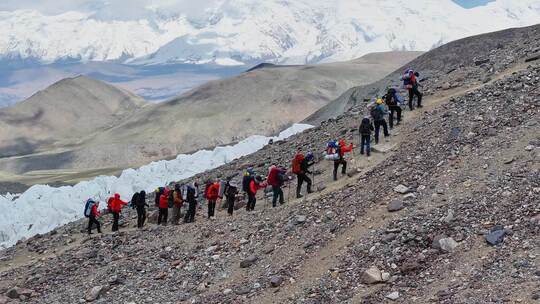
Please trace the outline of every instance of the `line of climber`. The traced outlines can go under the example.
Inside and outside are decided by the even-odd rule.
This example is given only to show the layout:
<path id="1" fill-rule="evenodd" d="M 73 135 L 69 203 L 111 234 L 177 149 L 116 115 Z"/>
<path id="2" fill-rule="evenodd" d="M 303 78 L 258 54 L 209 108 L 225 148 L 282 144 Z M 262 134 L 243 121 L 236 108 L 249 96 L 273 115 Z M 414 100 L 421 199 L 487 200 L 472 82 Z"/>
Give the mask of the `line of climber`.
<path id="1" fill-rule="evenodd" d="M 313 181 L 309 176 L 315 177 L 315 172 L 310 168 L 316 164 L 314 153 L 298 151 L 292 161 L 290 170 L 284 167 L 274 164 L 269 167 L 266 178 L 256 173 L 252 168 L 248 168 L 243 174 L 241 185 L 242 195 L 240 195 L 239 181 L 234 178 L 230 178 L 224 181 L 209 180 L 205 183 L 202 197 L 207 201 L 208 219 L 214 219 L 216 206 L 223 201 L 229 217 L 233 215 L 237 201 L 244 201 L 248 212 L 255 210 L 258 190 L 265 189 L 263 198 L 268 199 L 266 189 L 271 188 L 272 196 L 272 207 L 285 204 L 283 188 L 287 183 L 290 197 L 290 183 L 292 179 L 292 175 L 296 175 L 296 199 L 302 198 L 302 186 L 306 183 L 306 194 L 312 193 Z M 158 210 L 157 225 L 179 224 L 182 219 L 184 223 L 191 223 L 195 221 L 197 209 L 202 209 L 202 203 L 198 181 L 190 184 L 176 184 L 171 189 L 166 186 L 157 188 L 154 192 L 154 205 Z M 402 119 L 402 108 L 404 101 L 396 88 L 389 88 L 384 96 L 367 105 L 369 114 L 362 119 L 359 128 L 360 153 L 369 157 L 371 150 L 371 136 L 374 132 L 375 145 L 379 143 L 379 134 L 382 128 L 385 137 L 391 136 L 388 131 L 394 127 L 394 115 L 398 126 Z M 144 190 L 133 195 L 129 203 L 121 200 L 119 193 L 107 199 L 107 211 L 113 215 L 112 231 L 118 231 L 120 214 L 124 206 L 129 206 L 137 211 L 137 228 L 143 228 L 147 217 L 147 196 Z M 347 174 L 347 162 L 345 158 L 346 153 L 352 152 L 354 147 L 351 142 L 348 146 L 344 139 L 328 141 L 323 159 L 333 162 L 333 181 L 337 180 L 340 167 L 342 176 Z M 414 111 L 413 100 L 417 96 L 417 107 L 422 108 L 422 94 L 419 90 L 419 73 L 407 68 L 402 77 L 403 83 L 409 94 L 409 109 Z M 87 233 L 92 235 L 92 226 L 96 226 L 98 232 L 101 233 L 99 202 L 93 199 L 88 199 L 85 205 L 84 214 L 88 219 Z M 388 115 L 389 125 L 385 122 Z M 169 219 L 169 210 L 173 211 Z M 182 209 L 187 209 L 183 216 Z"/>

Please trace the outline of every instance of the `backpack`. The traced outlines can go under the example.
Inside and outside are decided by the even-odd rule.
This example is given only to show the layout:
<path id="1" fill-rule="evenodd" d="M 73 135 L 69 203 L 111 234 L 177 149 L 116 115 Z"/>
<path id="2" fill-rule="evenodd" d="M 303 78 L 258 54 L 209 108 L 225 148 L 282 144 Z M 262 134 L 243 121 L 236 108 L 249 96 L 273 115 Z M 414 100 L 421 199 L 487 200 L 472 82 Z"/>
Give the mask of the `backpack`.
<path id="1" fill-rule="evenodd" d="M 170 190 L 172 191 L 169 191 L 167 199 L 168 207 L 168 208 L 172 208 L 174 205 L 174 190 Z"/>
<path id="2" fill-rule="evenodd" d="M 305 157 L 302 153 L 297 153 L 299 154 L 296 154 L 292 162 L 292 171 L 294 174 L 298 174 L 302 172 L 301 165 L 301 164 Z"/>
<path id="3" fill-rule="evenodd" d="M 404 73 L 402 77 L 403 83 L 403 85 L 407 87 L 411 87 L 416 81 L 416 78 L 413 69 L 407 69 Z"/>
<path id="4" fill-rule="evenodd" d="M 162 193 L 164 192 L 165 188 L 163 187 L 158 187 L 155 192 L 155 206 L 159 206 L 159 200 Z"/>
<path id="5" fill-rule="evenodd" d="M 91 213 L 91 211 L 93 207 L 96 203 L 93 199 L 88 199 L 85 205 L 84 214 L 85 217 L 90 217 Z"/>
<path id="6" fill-rule="evenodd" d="M 112 202 L 114 198 L 115 197 L 110 197 L 107 202 L 107 208 L 109 212 L 112 212 Z"/>
<path id="7" fill-rule="evenodd" d="M 250 191 L 250 182 L 254 180 L 254 176 L 250 175 L 246 175 L 243 177 L 242 184 L 242 190 L 247 193 Z"/>
<path id="8" fill-rule="evenodd" d="M 383 98 L 384 99 L 386 104 L 390 106 L 394 106 L 397 105 L 396 92 L 397 91 L 393 88 L 390 88 L 387 93 Z"/>
<path id="9" fill-rule="evenodd" d="M 129 203 L 128 206 L 129 207 L 133 209 L 137 208 L 136 207 L 136 205 L 138 200 L 139 194 L 138 192 L 137 192 L 133 194 L 132 198 Z"/>
<path id="10" fill-rule="evenodd" d="M 379 121 L 384 120 L 384 114 L 378 106 L 376 107 L 374 107 L 371 111 L 371 113 L 370 113 L 374 121 Z"/>
<path id="11" fill-rule="evenodd" d="M 187 201 L 187 197 L 188 189 L 189 186 L 188 185 L 184 185 L 182 188 L 181 195 L 183 201 Z"/>
<path id="12" fill-rule="evenodd" d="M 372 125 L 370 120 L 368 119 L 370 118 L 364 118 L 361 123 L 360 128 L 359 126 L 359 131 L 361 135 L 370 135 L 372 130 Z"/>

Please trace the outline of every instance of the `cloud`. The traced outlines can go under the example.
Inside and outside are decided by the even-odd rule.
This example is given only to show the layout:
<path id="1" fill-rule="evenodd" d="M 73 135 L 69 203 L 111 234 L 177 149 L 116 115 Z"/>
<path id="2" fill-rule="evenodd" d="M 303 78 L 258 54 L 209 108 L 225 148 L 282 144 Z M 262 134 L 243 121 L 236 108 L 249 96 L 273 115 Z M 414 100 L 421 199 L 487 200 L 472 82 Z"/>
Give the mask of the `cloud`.
<path id="1" fill-rule="evenodd" d="M 71 11 L 93 13 L 93 17 L 97 19 L 110 20 L 131 20 L 144 18 L 152 14 L 158 14 L 161 16 L 185 15 L 195 19 L 203 16 L 218 7 L 228 2 L 228 0 L 116 0 L 112 1 L 108 0 L 42 0 L 38 1 L 34 0 L 2 0 L 0 3 L 0 11 L 31 10 L 35 10 L 47 15 L 55 15 Z"/>

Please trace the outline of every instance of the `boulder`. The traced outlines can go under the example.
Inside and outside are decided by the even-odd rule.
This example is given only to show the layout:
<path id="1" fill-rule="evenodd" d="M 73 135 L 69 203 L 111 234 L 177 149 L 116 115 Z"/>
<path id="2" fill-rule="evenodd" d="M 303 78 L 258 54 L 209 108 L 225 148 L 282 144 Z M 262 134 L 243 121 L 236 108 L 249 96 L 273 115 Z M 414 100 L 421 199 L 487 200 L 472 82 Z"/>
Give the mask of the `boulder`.
<path id="1" fill-rule="evenodd" d="M 280 286 L 283 282 L 283 278 L 280 276 L 276 275 L 271 277 L 270 282 L 271 286 L 275 288 Z"/>
<path id="2" fill-rule="evenodd" d="M 387 209 L 390 212 L 394 212 L 402 210 L 404 207 L 404 205 L 402 201 L 398 200 L 394 200 L 388 204 Z"/>
<path id="3" fill-rule="evenodd" d="M 305 223 L 306 220 L 306 216 L 302 215 L 297 215 L 295 220 L 295 224 L 298 225 Z"/>
<path id="4" fill-rule="evenodd" d="M 407 187 L 401 184 L 397 186 L 394 189 L 395 192 L 402 194 L 406 194 L 410 192 L 410 189 Z"/>
<path id="5" fill-rule="evenodd" d="M 485 235 L 485 239 L 487 243 L 493 246 L 497 245 L 503 242 L 506 234 L 506 232 L 503 227 L 503 229 L 492 230 L 492 231 Z"/>
<path id="6" fill-rule="evenodd" d="M 443 238 L 439 239 L 438 243 L 439 243 L 440 250 L 447 253 L 453 252 L 454 250 L 458 245 L 458 243 L 453 239 L 449 237 L 447 238 Z"/>
<path id="7" fill-rule="evenodd" d="M 256 262 L 258 258 L 256 256 L 252 255 L 247 258 L 241 261 L 240 264 L 240 268 L 247 268 L 251 266 Z"/>
<path id="8" fill-rule="evenodd" d="M 395 300 L 399 299 L 400 295 L 398 291 L 395 291 L 390 293 L 385 296 L 386 298 L 391 300 L 393 301 L 397 301 Z"/>
<path id="9" fill-rule="evenodd" d="M 374 267 L 371 267 L 365 271 L 363 273 L 361 278 L 363 283 L 368 284 L 375 284 L 383 282 L 382 274 L 381 272 L 377 267 L 373 266 Z"/>
<path id="10" fill-rule="evenodd" d="M 104 287 L 100 285 L 93 287 L 89 292 L 86 297 L 86 301 L 91 302 L 99 298 L 99 297 L 102 293 L 104 291 Z"/>

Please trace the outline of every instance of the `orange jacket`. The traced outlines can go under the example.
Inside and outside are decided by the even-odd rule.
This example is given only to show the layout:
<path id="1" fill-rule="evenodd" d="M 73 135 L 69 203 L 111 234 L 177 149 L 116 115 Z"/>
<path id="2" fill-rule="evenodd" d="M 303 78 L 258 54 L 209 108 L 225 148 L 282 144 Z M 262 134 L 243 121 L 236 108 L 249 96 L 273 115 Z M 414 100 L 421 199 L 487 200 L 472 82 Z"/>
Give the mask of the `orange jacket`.
<path id="1" fill-rule="evenodd" d="M 111 200 L 110 204 L 110 208 L 112 212 L 120 213 L 124 205 L 127 205 L 127 203 L 121 200 L 119 194 L 115 194 L 113 199 Z"/>

